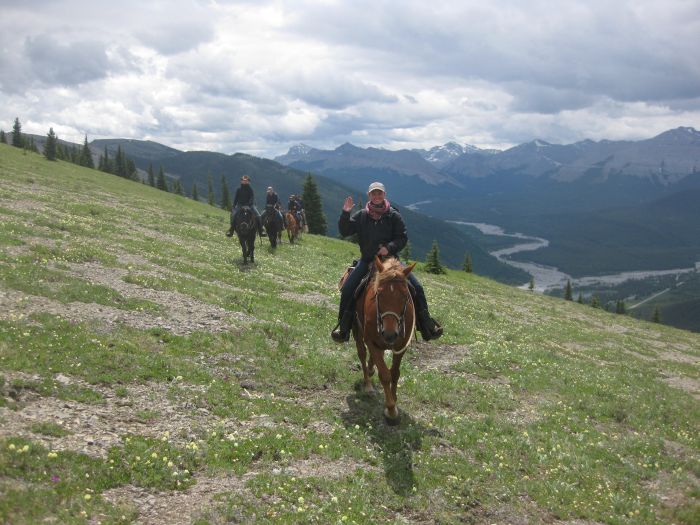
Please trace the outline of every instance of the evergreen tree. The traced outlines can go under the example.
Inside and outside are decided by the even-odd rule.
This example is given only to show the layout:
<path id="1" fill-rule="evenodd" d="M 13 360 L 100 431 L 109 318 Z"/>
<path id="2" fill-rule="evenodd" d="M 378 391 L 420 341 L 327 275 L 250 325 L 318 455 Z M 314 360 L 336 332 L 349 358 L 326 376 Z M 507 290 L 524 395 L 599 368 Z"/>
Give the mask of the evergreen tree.
<path id="1" fill-rule="evenodd" d="M 149 163 L 148 170 L 147 169 L 148 180 L 148 184 L 152 187 L 156 187 L 156 182 L 154 173 L 152 163 Z"/>
<path id="2" fill-rule="evenodd" d="M 426 256 L 425 271 L 429 273 L 438 274 L 445 274 L 446 270 L 445 269 L 440 262 L 439 257 L 439 252 L 438 243 L 434 239 L 431 250 Z"/>
<path id="3" fill-rule="evenodd" d="M 410 262 L 412 245 L 411 247 L 410 239 L 399 253 L 398 255 L 400 260 L 402 260 L 407 264 Z"/>
<path id="4" fill-rule="evenodd" d="M 654 310 L 651 319 L 652 322 L 657 323 L 661 323 L 660 307 L 657 305 Z"/>
<path id="5" fill-rule="evenodd" d="M 4 130 L 0 130 L 0 143 L 8 144 L 7 143 L 7 139 Z"/>
<path id="6" fill-rule="evenodd" d="M 209 175 L 208 178 L 208 193 L 207 200 L 208 198 L 208 203 L 211 207 L 215 205 L 215 199 L 213 189 L 213 184 L 211 175 Z"/>
<path id="7" fill-rule="evenodd" d="M 184 193 L 181 182 L 179 178 L 176 178 L 173 185 L 173 193 L 177 194 L 178 195 L 184 196 Z"/>
<path id="8" fill-rule="evenodd" d="M 584 300 L 582 294 L 583 293 L 579 293 L 577 300 L 578 303 L 580 304 L 584 304 Z"/>
<path id="9" fill-rule="evenodd" d="M 565 290 L 564 299 L 570 301 L 574 300 L 573 299 L 572 288 L 570 280 L 567 280 L 567 284 Z"/>
<path id="10" fill-rule="evenodd" d="M 621 299 L 617 301 L 616 306 L 616 313 L 619 314 L 625 314 L 626 312 L 626 307 L 624 302 L 625 301 Z"/>
<path id="11" fill-rule="evenodd" d="M 469 253 L 465 253 L 465 259 L 463 265 L 463 271 L 467 273 L 472 273 L 473 271 L 472 259 L 470 254 Z"/>
<path id="12" fill-rule="evenodd" d="M 125 157 L 126 161 L 126 178 L 135 181 L 139 181 L 139 178 L 135 163 L 131 158 Z"/>
<path id="13" fill-rule="evenodd" d="M 222 174 L 221 181 L 222 187 L 222 191 L 221 208 L 229 212 L 231 211 L 231 200 L 227 183 L 226 179 Z"/>
<path id="14" fill-rule="evenodd" d="M 529 291 L 534 291 L 535 285 L 535 283 L 534 276 L 531 276 L 528 287 Z"/>
<path id="15" fill-rule="evenodd" d="M 54 132 L 53 128 L 50 128 L 44 147 L 44 155 L 47 159 L 51 161 L 55 161 L 57 157 L 57 153 L 56 149 L 57 143 L 57 137 Z"/>
<path id="16" fill-rule="evenodd" d="M 317 185 L 311 174 L 308 174 L 305 179 L 302 195 L 306 219 L 308 225 L 309 233 L 321 235 L 326 235 L 327 229 L 327 221 L 322 209 L 322 204 Z"/>
<path id="17" fill-rule="evenodd" d="M 161 190 L 164 191 L 168 191 L 168 187 L 164 172 L 162 165 L 161 165 L 159 169 L 159 172 L 157 178 L 156 187 Z"/>
<path id="18" fill-rule="evenodd" d="M 590 306 L 594 308 L 601 308 L 600 301 L 597 295 L 594 294 L 591 298 L 591 301 Z"/>
<path id="19" fill-rule="evenodd" d="M 21 124 L 18 118 L 16 118 L 13 126 L 13 130 L 12 145 L 19 148 L 24 148 L 24 138 L 21 131 Z"/>
<path id="20" fill-rule="evenodd" d="M 29 140 L 27 147 L 28 150 L 33 152 L 35 153 L 39 153 L 39 151 L 34 139 L 34 137 L 30 137 Z"/>
<path id="21" fill-rule="evenodd" d="M 125 156 L 119 144 L 115 157 L 114 162 L 114 174 L 120 177 L 128 178 L 128 174 L 126 160 Z"/>
<path id="22" fill-rule="evenodd" d="M 192 198 L 193 200 L 198 201 L 199 201 L 199 198 L 197 186 L 196 182 L 193 182 L 192 193 L 191 191 Z"/>
<path id="23" fill-rule="evenodd" d="M 79 165 L 91 168 L 94 168 L 94 163 L 90 149 L 88 145 L 87 135 L 85 135 L 84 143 L 80 154 Z"/>

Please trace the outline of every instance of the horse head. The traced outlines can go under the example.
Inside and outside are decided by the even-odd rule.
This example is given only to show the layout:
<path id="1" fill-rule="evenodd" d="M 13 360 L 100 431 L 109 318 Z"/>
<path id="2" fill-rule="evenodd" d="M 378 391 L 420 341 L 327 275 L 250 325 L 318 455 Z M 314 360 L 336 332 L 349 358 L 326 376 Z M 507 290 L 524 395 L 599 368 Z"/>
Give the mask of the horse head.
<path id="1" fill-rule="evenodd" d="M 407 267 L 403 267 L 399 261 L 393 258 L 383 263 L 379 257 L 375 257 L 376 274 L 374 280 L 374 306 L 376 310 L 376 317 L 377 331 L 388 347 L 393 347 L 397 342 L 402 343 L 402 348 L 406 347 L 412 335 L 415 322 L 415 317 L 410 293 L 407 281 L 408 276 L 415 267 L 415 263 Z M 412 326 L 407 326 L 407 320 Z"/>
<path id="2" fill-rule="evenodd" d="M 247 206 L 242 206 L 237 215 L 235 227 L 236 232 L 242 235 L 247 235 L 254 227 L 254 217 L 251 209 Z"/>

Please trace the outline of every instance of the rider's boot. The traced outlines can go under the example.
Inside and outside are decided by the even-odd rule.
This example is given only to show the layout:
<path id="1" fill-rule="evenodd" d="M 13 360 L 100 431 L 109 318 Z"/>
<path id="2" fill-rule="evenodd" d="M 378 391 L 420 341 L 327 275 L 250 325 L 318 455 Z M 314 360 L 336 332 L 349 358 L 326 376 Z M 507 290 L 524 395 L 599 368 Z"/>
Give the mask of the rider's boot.
<path id="1" fill-rule="evenodd" d="M 354 312 L 350 310 L 345 310 L 342 315 L 336 328 L 332 331 L 331 336 L 334 341 L 338 343 L 348 342 L 350 333 L 354 319 Z"/>
<path id="2" fill-rule="evenodd" d="M 417 326 L 422 335 L 423 339 L 426 341 L 439 338 L 443 333 L 443 327 L 431 317 L 427 309 L 417 312 Z"/>

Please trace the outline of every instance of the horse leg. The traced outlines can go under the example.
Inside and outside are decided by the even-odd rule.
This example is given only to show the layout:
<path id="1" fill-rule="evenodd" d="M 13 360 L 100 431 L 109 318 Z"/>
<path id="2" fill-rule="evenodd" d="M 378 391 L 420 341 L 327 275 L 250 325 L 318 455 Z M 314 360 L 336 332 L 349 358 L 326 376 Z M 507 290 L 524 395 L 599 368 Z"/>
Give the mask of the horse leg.
<path id="1" fill-rule="evenodd" d="M 397 387 L 400 375 L 400 367 L 403 355 L 403 353 L 397 355 L 393 355 L 392 359 L 391 372 L 391 388 L 392 392 L 395 402 L 397 402 Z"/>
<path id="2" fill-rule="evenodd" d="M 385 419 L 389 425 L 394 425 L 399 423 L 399 414 L 396 405 L 396 400 L 392 390 L 391 382 L 392 378 L 392 374 L 384 360 L 384 350 L 370 345 L 371 357 L 377 369 L 380 381 L 384 390 L 385 398 L 385 406 L 384 413 Z"/>
<path id="3" fill-rule="evenodd" d="M 368 357 L 371 360 L 369 356 L 362 336 L 357 328 L 353 327 L 353 334 L 356 344 L 358 357 L 363 371 L 364 392 L 368 394 L 374 393 L 374 388 L 372 383 L 371 376 L 368 371 L 368 363 L 367 365 Z"/>

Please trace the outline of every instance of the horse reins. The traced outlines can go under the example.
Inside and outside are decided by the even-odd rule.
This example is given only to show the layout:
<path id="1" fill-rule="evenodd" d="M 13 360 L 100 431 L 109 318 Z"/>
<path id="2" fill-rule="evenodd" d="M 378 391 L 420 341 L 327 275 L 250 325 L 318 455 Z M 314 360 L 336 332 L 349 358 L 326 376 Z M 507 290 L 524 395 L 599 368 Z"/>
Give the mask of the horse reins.
<path id="1" fill-rule="evenodd" d="M 405 316 L 408 304 L 411 299 L 410 292 L 405 293 L 405 299 L 402 311 L 400 315 L 393 311 L 387 311 L 383 313 L 380 313 L 379 299 L 379 288 L 377 288 L 375 298 L 377 317 L 377 332 L 381 337 L 381 328 L 383 325 L 383 319 L 387 316 L 393 316 L 398 321 L 398 328 L 401 332 L 401 336 L 405 338 L 406 332 Z M 403 353 L 406 349 L 408 345 L 408 341 L 407 344 L 401 349 L 397 351 L 393 350 L 394 354 Z M 405 280 L 397 279 L 393 279 L 385 282 L 394 282 L 405 283 Z"/>

